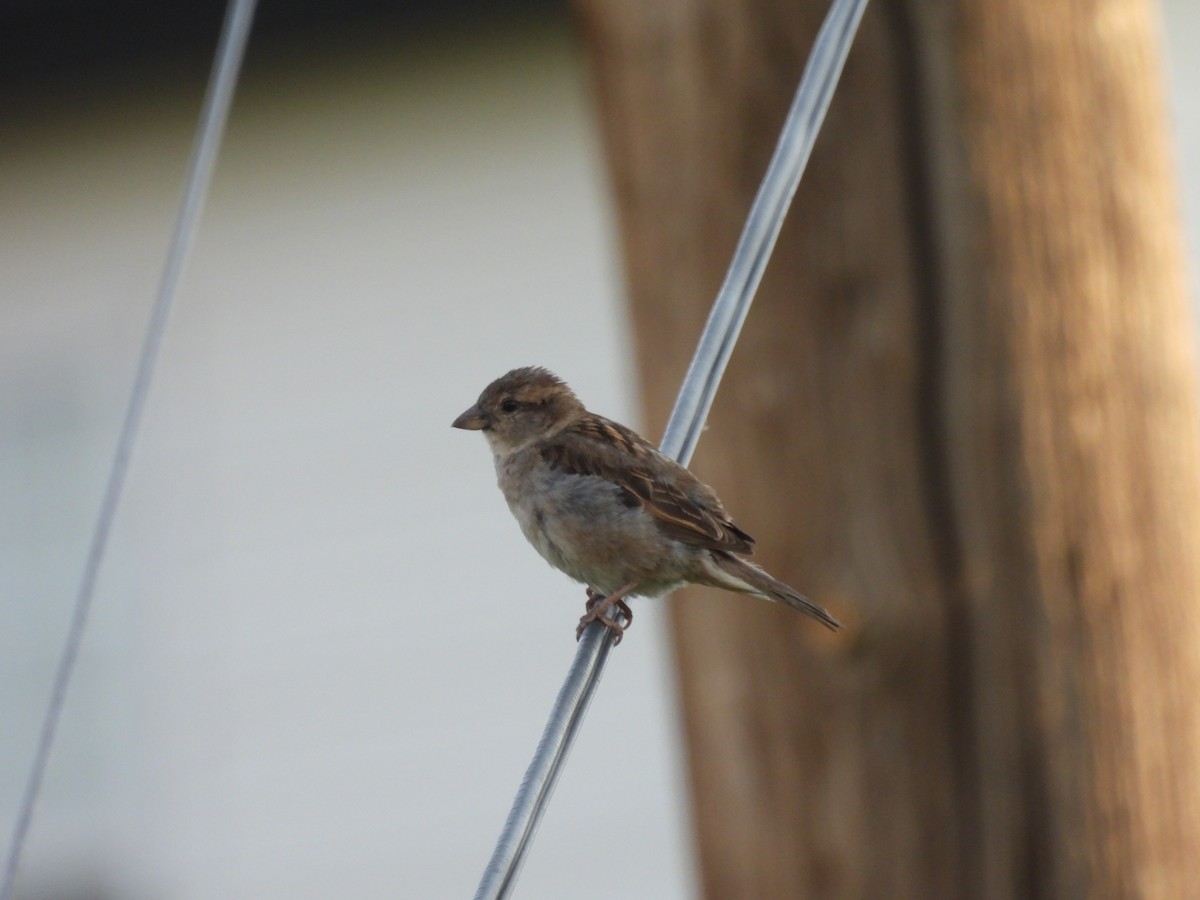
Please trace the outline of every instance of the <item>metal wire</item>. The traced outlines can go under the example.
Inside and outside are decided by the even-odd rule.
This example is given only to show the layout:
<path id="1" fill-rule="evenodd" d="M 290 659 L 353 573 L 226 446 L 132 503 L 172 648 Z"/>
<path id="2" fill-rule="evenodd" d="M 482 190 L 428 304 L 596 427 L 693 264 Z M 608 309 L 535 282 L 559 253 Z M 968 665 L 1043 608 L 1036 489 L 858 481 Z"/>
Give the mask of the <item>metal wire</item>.
<path id="1" fill-rule="evenodd" d="M 725 280 L 719 292 L 680 391 L 661 444 L 662 452 L 686 465 L 694 451 L 718 387 L 818 133 L 868 0 L 835 0 L 818 35 L 773 156 L 747 220 Z M 475 900 L 502 900 L 510 895 L 564 763 L 601 676 L 612 642 L 610 630 L 596 621 L 586 629 L 492 855 L 475 894 Z"/>
<path id="2" fill-rule="evenodd" d="M 252 23 L 256 0 L 229 0 L 185 181 L 184 191 L 143 344 L 131 392 L 85 562 L 66 637 L 52 685 L 52 690 L 17 814 L 13 834 L 6 853 L 0 889 L 0 900 L 11 900 L 19 862 L 26 841 L 93 600 L 96 583 L 123 488 L 168 317 L 209 184 L 223 133 Z"/>
<path id="3" fill-rule="evenodd" d="M 777 146 L 747 220 L 723 284 L 716 299 L 668 423 L 661 446 L 663 453 L 687 465 L 694 451 L 727 364 L 817 136 L 868 0 L 834 0 L 815 42 Z"/>

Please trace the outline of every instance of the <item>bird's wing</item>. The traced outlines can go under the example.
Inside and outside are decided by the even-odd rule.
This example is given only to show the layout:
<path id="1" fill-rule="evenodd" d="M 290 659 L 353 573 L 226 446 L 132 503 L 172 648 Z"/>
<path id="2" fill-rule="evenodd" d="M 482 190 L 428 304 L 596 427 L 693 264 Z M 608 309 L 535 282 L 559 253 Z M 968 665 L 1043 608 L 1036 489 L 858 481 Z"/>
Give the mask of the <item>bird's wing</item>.
<path id="1" fill-rule="evenodd" d="M 731 521 L 714 492 L 680 465 L 662 455 L 632 430 L 600 416 L 588 414 L 539 446 L 542 458 L 553 467 L 566 473 L 601 477 L 617 485 L 630 506 L 641 506 L 652 515 L 663 532 L 673 539 L 698 547 L 748 554 L 753 552 L 754 540 Z"/>

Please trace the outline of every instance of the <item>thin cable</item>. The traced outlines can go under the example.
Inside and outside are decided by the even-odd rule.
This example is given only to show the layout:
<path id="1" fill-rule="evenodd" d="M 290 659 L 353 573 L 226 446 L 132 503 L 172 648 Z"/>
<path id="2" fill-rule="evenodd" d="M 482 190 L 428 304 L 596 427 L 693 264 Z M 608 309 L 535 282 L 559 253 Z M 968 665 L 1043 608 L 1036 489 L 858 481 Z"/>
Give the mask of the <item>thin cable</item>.
<path id="1" fill-rule="evenodd" d="M 553 707 L 552 713 L 521 784 L 498 843 L 484 873 L 475 896 L 476 900 L 508 897 L 515 884 L 521 867 L 597 685 L 612 645 L 607 627 L 593 628 L 588 626 L 580 639 L 574 659 Z"/>
<path id="2" fill-rule="evenodd" d="M 256 0 L 229 0 L 188 169 L 181 203 L 143 344 L 129 400 L 83 570 L 67 634 L 54 677 L 51 694 L 20 803 L 13 834 L 6 854 L 0 890 L 0 900 L 11 900 L 17 869 L 28 833 L 86 627 L 98 577 L 122 491 L 169 314 L 212 175 L 252 23 Z"/>
<path id="3" fill-rule="evenodd" d="M 723 284 L 716 299 L 664 433 L 661 451 L 687 466 L 697 444 L 718 387 L 811 152 L 868 0 L 835 0 L 815 42 L 769 167 L 753 204 Z"/>
<path id="4" fill-rule="evenodd" d="M 777 146 L 742 233 L 728 273 L 716 299 L 680 391 L 661 444 L 662 452 L 686 465 L 692 455 L 718 387 L 818 133 L 868 0 L 835 0 L 818 35 Z M 598 621 L 585 628 L 571 666 L 475 895 L 475 900 L 501 900 L 510 896 L 564 763 L 597 686 L 612 645 L 610 630 Z"/>

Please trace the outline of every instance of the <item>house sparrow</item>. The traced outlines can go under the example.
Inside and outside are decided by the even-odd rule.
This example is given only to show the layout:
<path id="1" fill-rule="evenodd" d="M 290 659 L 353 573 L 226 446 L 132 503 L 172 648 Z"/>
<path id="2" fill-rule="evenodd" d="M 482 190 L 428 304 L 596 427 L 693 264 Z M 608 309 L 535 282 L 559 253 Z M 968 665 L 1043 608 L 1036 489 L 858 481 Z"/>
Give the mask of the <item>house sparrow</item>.
<path id="1" fill-rule="evenodd" d="M 476 403 L 452 422 L 454 428 L 483 431 L 492 449 L 499 485 L 526 538 L 550 564 L 588 587 L 587 613 L 580 619 L 577 638 L 589 622 L 598 620 L 615 632 L 618 641 L 633 617 L 624 599 L 635 595 L 658 596 L 686 583 L 707 585 L 783 603 L 837 630 L 841 623 L 822 608 L 736 554 L 751 554 L 755 541 L 730 520 L 714 491 L 627 427 L 588 411 L 564 382 L 542 367 L 514 369 L 487 386 Z M 625 624 L 609 612 L 616 606 L 625 616 Z"/>

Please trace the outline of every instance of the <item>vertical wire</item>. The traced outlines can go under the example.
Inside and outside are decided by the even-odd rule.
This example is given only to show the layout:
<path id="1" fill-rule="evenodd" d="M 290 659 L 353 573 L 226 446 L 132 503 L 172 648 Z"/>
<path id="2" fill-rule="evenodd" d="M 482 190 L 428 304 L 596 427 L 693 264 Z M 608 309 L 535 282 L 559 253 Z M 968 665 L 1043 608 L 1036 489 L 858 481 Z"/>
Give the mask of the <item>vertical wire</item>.
<path id="1" fill-rule="evenodd" d="M 659 449 L 685 466 L 692 456 L 721 379 L 819 131 L 868 0 L 834 0 L 817 37 L 776 148 L 745 225 L 724 283 L 716 298 L 670 418 Z M 475 900 L 502 900 L 509 897 L 604 668 L 612 643 L 610 630 L 598 621 L 585 628 L 574 658 L 475 895 Z"/>
<path id="2" fill-rule="evenodd" d="M 18 809 L 14 830 L 6 853 L 0 887 L 0 900 L 11 900 L 21 855 L 26 841 L 84 634 L 97 582 L 124 484 L 169 314 L 211 178 L 229 112 L 253 18 L 256 0 L 229 0 L 184 185 L 184 191 L 144 339 L 130 395 L 85 562 L 66 637 L 56 670 L 49 700 Z"/>

